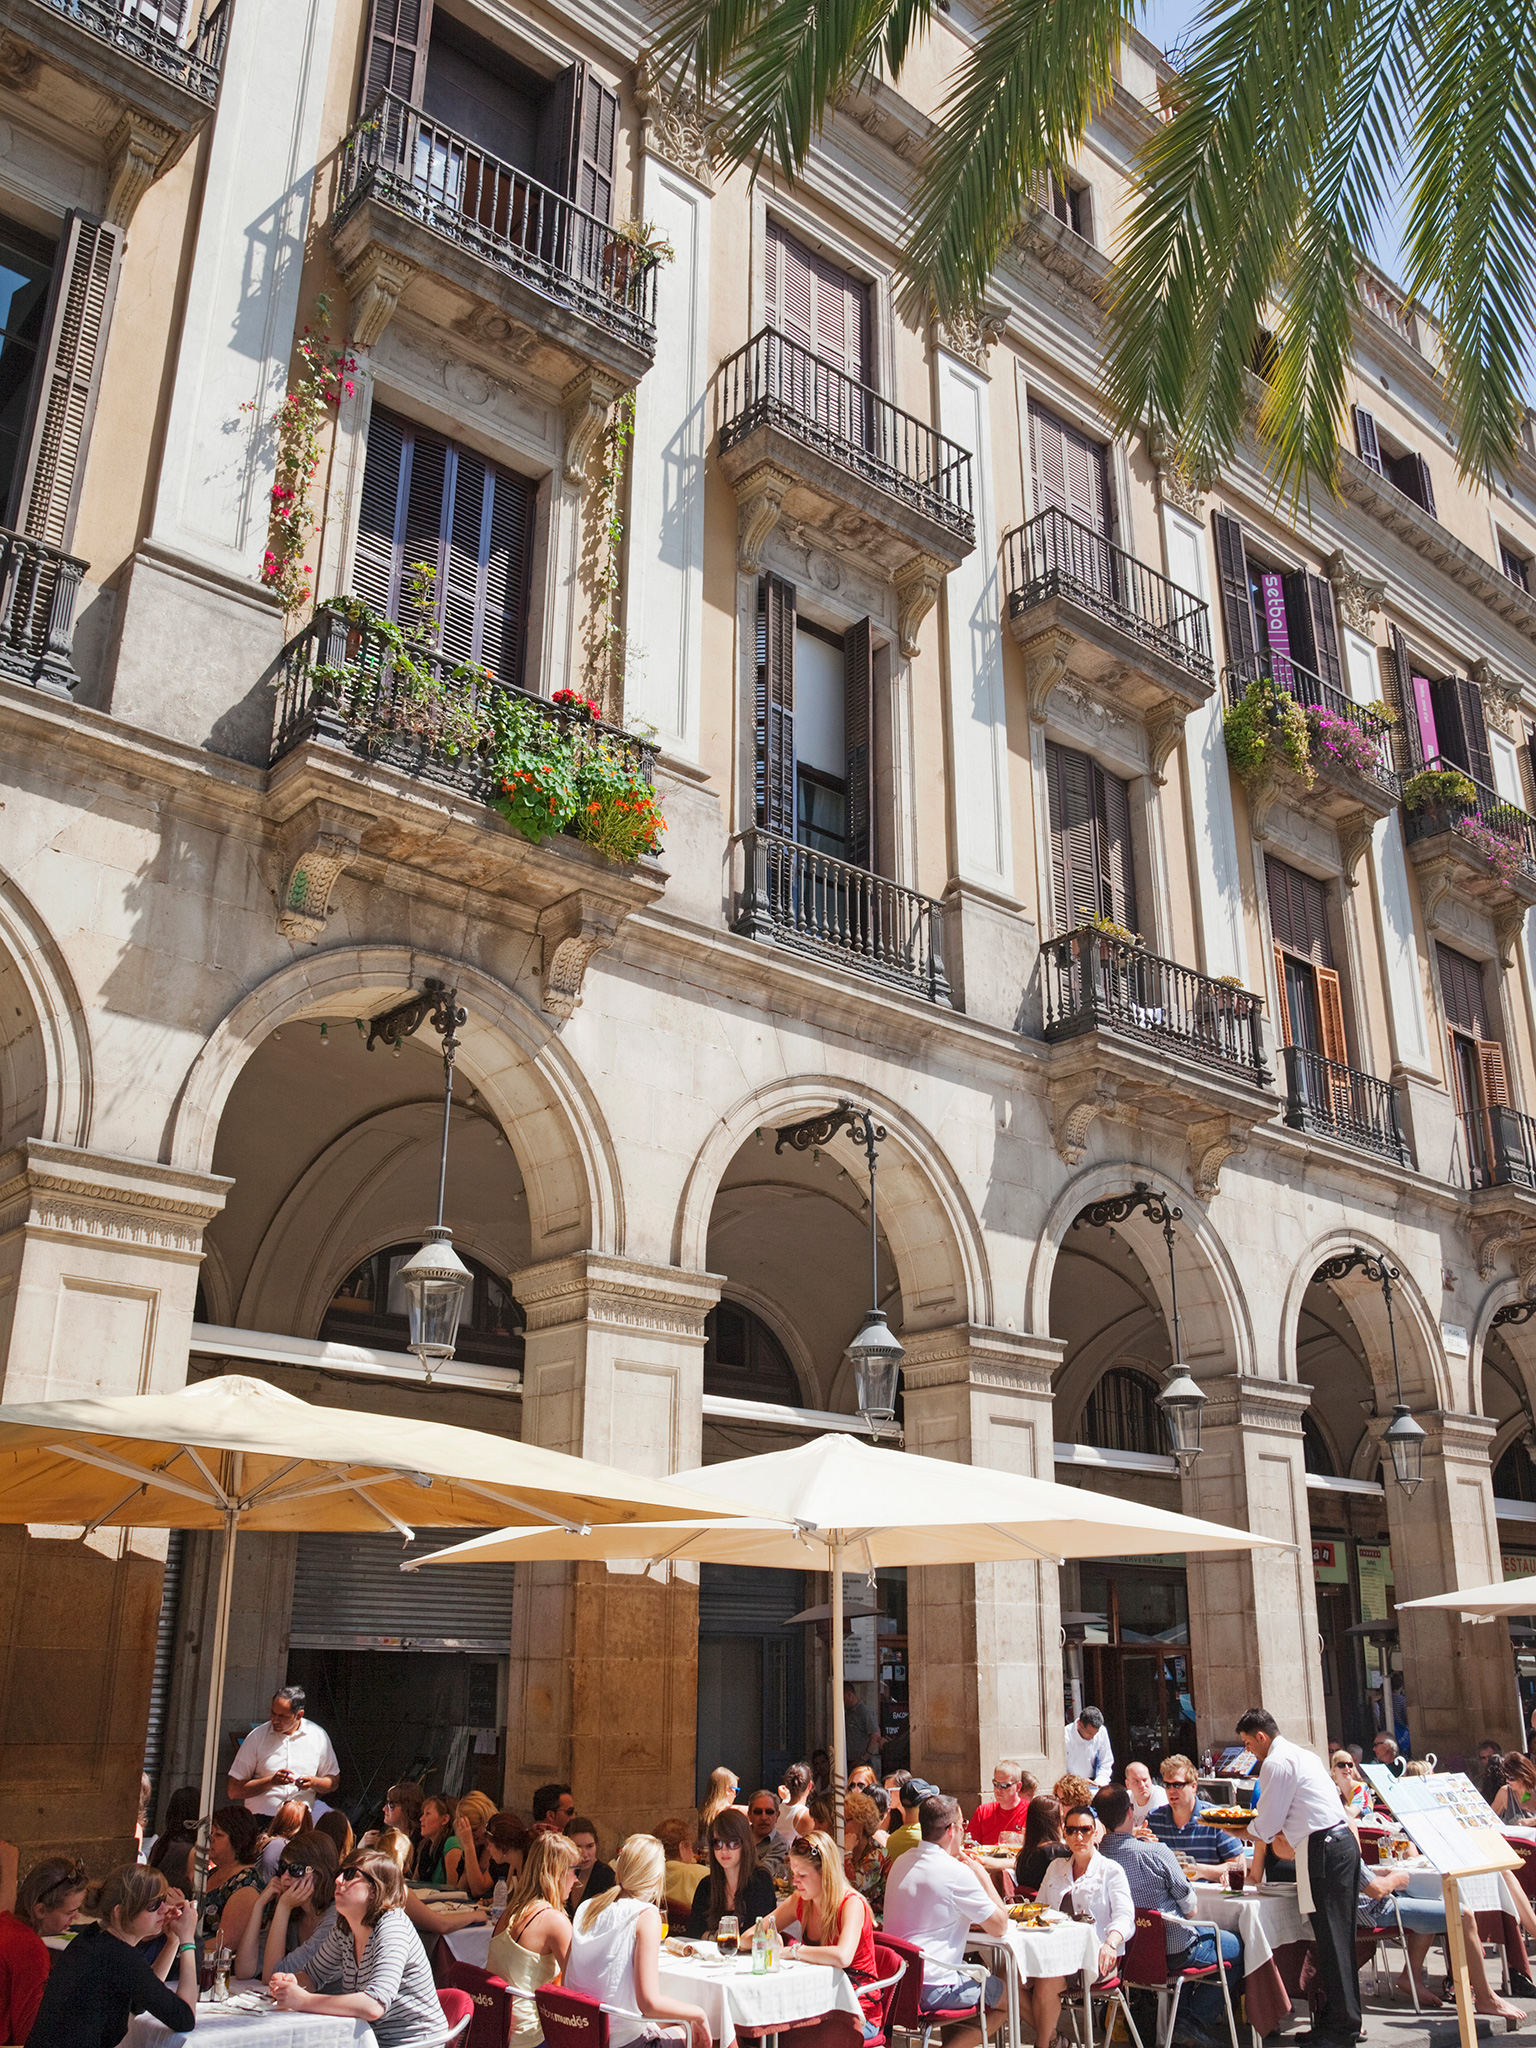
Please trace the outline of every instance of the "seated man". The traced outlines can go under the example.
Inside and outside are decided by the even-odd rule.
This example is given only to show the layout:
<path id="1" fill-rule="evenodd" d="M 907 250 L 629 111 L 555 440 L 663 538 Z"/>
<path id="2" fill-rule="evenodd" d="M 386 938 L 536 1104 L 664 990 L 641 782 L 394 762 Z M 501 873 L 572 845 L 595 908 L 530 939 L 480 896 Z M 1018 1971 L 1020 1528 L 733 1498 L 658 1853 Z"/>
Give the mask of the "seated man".
<path id="1" fill-rule="evenodd" d="M 919 1813 L 922 1800 L 938 1795 L 938 1787 L 924 1779 L 909 1776 L 898 1790 L 896 1811 L 900 1817 L 899 1824 L 889 1830 L 885 1851 L 888 1870 L 898 1857 L 917 1845 L 921 1839 Z"/>
<path id="2" fill-rule="evenodd" d="M 1037 1780 L 1011 1759 L 995 1764 L 992 1776 L 993 1798 L 977 1805 L 970 1823 L 971 1838 L 978 1844 L 996 1845 L 1007 1832 L 1023 1835 L 1029 1801 L 1038 1789 Z"/>
<path id="3" fill-rule="evenodd" d="M 1181 1851 L 1194 1862 L 1194 1876 L 1216 1882 L 1224 1881 L 1228 1864 L 1244 1855 L 1243 1843 L 1231 1833 L 1195 1819 L 1198 1801 L 1197 1776 L 1194 1764 L 1184 1755 L 1173 1754 L 1162 1763 L 1161 1774 L 1168 1797 L 1167 1805 L 1150 1811 L 1147 1823 L 1154 1837 L 1177 1853 Z"/>
<path id="4" fill-rule="evenodd" d="M 1096 1849 L 1097 1818 L 1091 1808 L 1077 1803 L 1066 1812 L 1062 1829 L 1071 1853 L 1049 1863 L 1037 1894 L 1040 1903 L 1060 1909 L 1070 1896 L 1070 1911 L 1092 1919 L 1099 1941 L 1097 1966 L 1100 1979 L 1113 1976 L 1135 1930 L 1135 1910 L 1124 1871 Z M 1050 2043 L 1055 2035 L 1064 1985 L 1063 1977 L 1034 1979 L 1029 1988 L 1036 2043 Z"/>
<path id="5" fill-rule="evenodd" d="M 789 1879 L 787 1842 L 776 1831 L 775 1825 L 779 1816 L 779 1802 L 776 1792 L 763 1787 L 753 1794 L 748 1807 L 748 1820 L 753 1836 L 757 1867 L 767 1869 L 772 1877 L 787 1883 Z"/>
<path id="6" fill-rule="evenodd" d="M 962 1821 L 959 1803 L 939 1793 L 923 1797 L 918 1814 L 922 1840 L 890 1869 L 885 1891 L 884 1931 L 919 1948 L 925 1958 L 919 2008 L 925 2013 L 965 2007 L 980 2009 L 981 1987 L 958 1969 L 972 1928 L 994 1937 L 1007 1931 L 1006 1909 L 982 1863 L 961 1853 Z M 975 2048 L 984 2038 L 980 2024 L 962 2024 L 945 2034 L 945 2048 Z M 989 2011 L 1003 1997 L 1002 1980 L 989 1976 L 984 1991 Z"/>
<path id="7" fill-rule="evenodd" d="M 1154 1785 L 1147 1765 L 1139 1761 L 1133 1761 L 1125 1767 L 1124 1779 L 1125 1787 L 1131 1799 L 1136 1827 L 1144 1831 L 1151 1810 L 1168 1804 L 1167 1792 L 1159 1785 Z"/>
<path id="8" fill-rule="evenodd" d="M 1209 1967 L 1217 1960 L 1214 1936 L 1187 1925 L 1198 1909 L 1195 1894 L 1171 1850 L 1160 1842 L 1136 1840 L 1134 1808 L 1128 1791 L 1112 1785 L 1095 1796 L 1094 1809 L 1105 1831 L 1099 1854 L 1120 1866 L 1127 1879 L 1135 1908 L 1161 1913 L 1170 1970 Z M 1225 2033 L 1225 2006 L 1219 1982 L 1208 1980 L 1190 1986 L 1181 2000 L 1175 2043 L 1202 2048 Z M 1235 1933 L 1220 1931 L 1220 1956 L 1227 1969 L 1241 1961 L 1241 1945 Z M 1240 1972 L 1230 1988 L 1234 2009 L 1241 1990 Z"/>

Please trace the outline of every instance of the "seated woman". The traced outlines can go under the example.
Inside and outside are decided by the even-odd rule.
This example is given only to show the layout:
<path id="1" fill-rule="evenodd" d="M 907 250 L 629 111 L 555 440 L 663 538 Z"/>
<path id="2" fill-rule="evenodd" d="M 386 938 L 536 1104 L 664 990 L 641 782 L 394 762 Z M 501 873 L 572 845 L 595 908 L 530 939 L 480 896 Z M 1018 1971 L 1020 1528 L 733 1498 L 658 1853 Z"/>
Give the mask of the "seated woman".
<path id="1" fill-rule="evenodd" d="M 490 1938 L 487 1969 L 506 1981 L 511 1993 L 512 2025 L 508 2048 L 531 2048 L 542 2039 L 542 2026 L 532 1994 L 559 1977 L 571 1950 L 571 1925 L 565 1905 L 576 1874 L 577 1850 L 572 1842 L 562 1835 L 541 1834 L 531 1842 L 516 1889 Z"/>
<path id="2" fill-rule="evenodd" d="M 731 1807 L 739 1796 L 739 1780 L 735 1772 L 726 1767 L 718 1767 L 712 1771 L 700 1811 L 700 1837 L 707 1840 L 709 1826 L 717 1813 Z"/>
<path id="3" fill-rule="evenodd" d="M 710 2026 L 702 2008 L 662 1996 L 659 1987 L 658 1965 L 662 1920 L 657 1906 L 662 1896 L 665 1850 L 655 1837 L 638 1835 L 626 1840 L 615 1861 L 616 1888 L 585 1902 L 576 1915 L 564 1975 L 565 1987 L 597 1999 L 609 2010 L 609 2048 L 658 2039 L 646 2020 L 688 2022 L 692 2048 L 711 2048 Z"/>
<path id="4" fill-rule="evenodd" d="M 1419 2005 L 1438 2008 L 1444 2001 L 1428 1987 L 1424 1974 L 1425 1959 L 1435 1940 L 1446 1938 L 1447 1924 L 1443 1900 L 1401 1896 L 1411 1879 L 1408 1870 L 1380 1866 L 1363 1870 L 1358 1916 L 1361 1926 L 1395 1933 L 1400 1915 L 1408 1968 L 1416 1981 Z M 1526 2017 L 1522 2007 L 1503 2000 L 1491 1987 L 1473 1909 L 1463 1906 L 1462 1919 L 1467 1966 L 1475 2011 L 1481 2015 L 1510 2019 Z M 1398 1989 L 1406 1998 L 1410 1990 L 1407 1971 L 1398 1980 Z"/>
<path id="5" fill-rule="evenodd" d="M 146 1862 L 153 1867 L 163 1869 L 166 1857 L 180 1844 L 195 1844 L 200 1816 L 200 1789 L 195 1787 L 178 1787 L 170 1796 L 167 1806 L 164 1828 L 146 1854 Z"/>
<path id="6" fill-rule="evenodd" d="M 882 1912 L 886 1873 L 886 1866 L 879 1839 L 881 1815 L 874 1799 L 870 1793 L 850 1789 L 844 1799 L 844 1867 L 847 1881 L 867 1899 L 877 1916 Z"/>
<path id="7" fill-rule="evenodd" d="M 1351 1754 L 1343 1749 L 1334 1752 L 1330 1759 L 1330 1770 L 1346 1812 L 1353 1820 L 1365 1817 L 1373 1811 L 1373 1797 L 1370 1787 L 1363 1778 Z"/>
<path id="8" fill-rule="evenodd" d="M 99 1887 L 94 1901 L 97 1923 L 76 1936 L 56 1959 L 27 2040 L 29 2048 L 95 2048 L 122 2040 L 134 2015 L 146 2011 L 174 2033 L 189 2033 L 196 2025 L 197 1979 L 196 1909 L 191 1902 L 169 1888 L 160 1870 L 132 1863 L 114 1873 Z M 153 1963 L 138 1945 L 159 1937 L 163 1944 Z M 166 1983 L 173 1964 L 178 1968 L 175 1992 Z"/>
<path id="9" fill-rule="evenodd" d="M 788 1859 L 793 1892 L 774 1911 L 775 1922 L 782 1934 L 798 1923 L 804 1939 L 795 1952 L 798 1959 L 843 1968 L 860 2002 L 865 2040 L 878 2032 L 883 1994 L 861 1989 L 879 1977 L 874 1944 L 874 1915 L 867 1899 L 846 1881 L 842 1859 L 829 1835 L 819 1831 L 796 1838 L 789 1845 Z"/>
<path id="10" fill-rule="evenodd" d="M 274 1971 L 284 1966 L 286 1956 L 324 1930 L 334 1921 L 334 1883 L 340 1863 L 330 1839 L 314 1829 L 284 1845 L 283 1859 L 250 1914 L 237 1951 L 233 1974 L 237 1978 L 270 1980 Z"/>
<path id="11" fill-rule="evenodd" d="M 453 1836 L 451 1803 L 443 1794 L 430 1794 L 423 1800 L 418 1823 L 419 1838 L 414 1867 L 417 1880 L 424 1885 L 435 1888 L 447 1888 L 446 1849 Z"/>
<path id="12" fill-rule="evenodd" d="M 1027 1807 L 1024 1841 L 1016 1861 L 1015 1882 L 1018 1888 L 1032 1895 L 1037 1891 L 1052 1861 L 1071 1854 L 1062 1834 L 1062 1806 L 1054 1796 L 1041 1794 L 1032 1799 Z"/>
<path id="13" fill-rule="evenodd" d="M 1051 1862 L 1037 1892 L 1042 1904 L 1059 1907 L 1070 1894 L 1072 1911 L 1092 1918 L 1099 1941 L 1097 1965 L 1100 1978 L 1113 1973 L 1135 1930 L 1136 1915 L 1127 1875 L 1116 1862 L 1098 1852 L 1094 1844 L 1100 1830 L 1096 1814 L 1085 1803 L 1069 1807 L 1063 1817 L 1063 1830 L 1071 1855 Z M 1050 2043 L 1059 2020 L 1064 1977 L 1034 1979 L 1028 1988 L 1037 2042 Z"/>
<path id="14" fill-rule="evenodd" d="M 408 1918 L 430 1949 L 438 1937 L 467 1927 L 485 1925 L 487 1916 L 483 1909 L 474 1904 L 442 1910 L 431 1907 L 407 1888 L 404 1900 L 404 1909 Z M 413 1849 L 408 1837 L 398 1829 L 386 1827 L 364 1835 L 361 1849 L 377 1849 L 394 1861 L 404 1880 L 410 1876 L 413 1866 Z"/>
<path id="15" fill-rule="evenodd" d="M 666 1851 L 665 1896 L 670 1906 L 683 1908 L 679 1920 L 685 1921 L 697 1890 L 709 1875 L 707 1865 L 696 1857 L 693 1832 L 689 1822 L 674 1817 L 663 1822 L 654 1831 Z"/>
<path id="16" fill-rule="evenodd" d="M 495 1804 L 484 1792 L 476 1791 L 463 1796 L 454 1807 L 454 1830 L 442 1846 L 447 1887 L 454 1889 L 467 1889 L 473 1898 L 486 1895 L 493 1889 L 494 1880 L 485 1879 L 480 1860 L 486 1853 L 486 1826 L 497 1810 Z M 469 1867 L 473 1863 L 477 1884 L 469 1883 Z"/>
<path id="17" fill-rule="evenodd" d="M 266 1838 L 258 1852 L 256 1867 L 263 1882 L 269 1882 L 277 1870 L 285 1844 L 310 1825 L 309 1809 L 303 1801 L 291 1800 L 283 1803 L 266 1821 Z"/>
<path id="18" fill-rule="evenodd" d="M 14 1912 L 0 1913 L 0 2038 L 9 2043 L 24 2043 L 35 2021 L 54 1957 L 43 1937 L 63 1935 L 72 1924 L 86 1896 L 87 1878 L 84 1864 L 75 1858 L 48 1857 L 30 1868 L 17 1889 Z"/>
<path id="19" fill-rule="evenodd" d="M 723 1914 L 735 1916 L 740 1934 L 747 1936 L 757 1920 L 775 1910 L 776 1896 L 770 1875 L 757 1867 L 754 1841 L 749 1822 L 735 1809 L 728 1806 L 717 1811 L 709 1831 L 708 1881 L 695 1891 L 688 1922 L 688 1935 L 695 1939 L 716 1933 Z"/>
<path id="20" fill-rule="evenodd" d="M 1536 1815 L 1536 1766 L 1529 1757 L 1519 1752 L 1508 1752 L 1503 1759 L 1504 1783 L 1492 1802 L 1494 1811 L 1505 1825 L 1528 1826 L 1532 1817 Z"/>
<path id="21" fill-rule="evenodd" d="M 268 1986 L 277 2009 L 367 2021 L 380 2048 L 424 2048 L 442 2041 L 444 2022 L 425 1949 L 404 1911 L 405 1888 L 399 1867 L 389 1855 L 373 1849 L 354 1857 L 338 1875 L 335 1884 L 335 1920 L 286 1958 L 286 1967 L 274 1972 Z"/>
<path id="22" fill-rule="evenodd" d="M 406 1836 L 414 1853 L 419 1849 L 420 1833 L 420 1820 L 424 1797 L 421 1786 L 414 1781 L 406 1780 L 390 1786 L 383 1803 L 383 1824 L 387 1827 L 396 1828 Z"/>
<path id="23" fill-rule="evenodd" d="M 590 1819 L 574 1816 L 563 1831 L 579 1853 L 575 1879 L 567 1903 L 567 1913 L 573 1917 L 580 1904 L 586 1900 L 614 1887 L 615 1880 L 614 1871 L 598 1857 L 598 1838 L 595 1824 Z"/>
<path id="24" fill-rule="evenodd" d="M 244 1805 L 232 1804 L 215 1809 L 209 1826 L 207 1883 L 200 1929 L 203 1945 L 236 1950 L 263 1881 L 256 1867 L 263 1828 L 263 1817 L 251 1813 Z"/>

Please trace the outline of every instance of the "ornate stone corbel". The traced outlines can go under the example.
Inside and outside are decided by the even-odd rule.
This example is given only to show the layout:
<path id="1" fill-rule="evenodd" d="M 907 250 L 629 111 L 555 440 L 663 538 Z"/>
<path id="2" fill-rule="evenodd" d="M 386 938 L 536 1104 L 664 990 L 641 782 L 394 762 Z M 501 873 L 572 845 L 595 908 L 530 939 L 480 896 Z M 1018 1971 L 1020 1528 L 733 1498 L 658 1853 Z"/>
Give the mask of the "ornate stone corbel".
<path id="1" fill-rule="evenodd" d="M 1066 674 L 1075 639 L 1074 635 L 1062 629 L 1050 629 L 1025 642 L 1023 649 L 1030 716 L 1038 723 L 1044 723 L 1049 699 Z"/>
<path id="2" fill-rule="evenodd" d="M 1348 814 L 1337 822 L 1336 826 L 1344 884 L 1352 889 L 1358 885 L 1360 863 L 1372 842 L 1375 820 L 1370 811 L 1360 810 Z"/>
<path id="3" fill-rule="evenodd" d="M 1279 780 L 1273 774 L 1265 774 L 1245 783 L 1248 802 L 1251 835 L 1257 843 L 1268 839 L 1272 814 L 1283 793 Z"/>
<path id="4" fill-rule="evenodd" d="M 1352 568 L 1343 550 L 1335 550 L 1324 562 L 1324 573 L 1333 587 L 1340 615 L 1346 626 L 1366 636 L 1372 635 L 1374 615 L 1385 605 L 1386 583 L 1364 577 Z"/>
<path id="5" fill-rule="evenodd" d="M 770 465 L 759 465 L 734 485 L 738 509 L 738 566 L 744 574 L 757 574 L 761 567 L 763 549 L 781 515 L 784 498 L 793 486 L 793 479 Z"/>
<path id="6" fill-rule="evenodd" d="M 1112 1080 L 1102 1075 L 1083 1075 L 1068 1082 L 1052 1085 L 1049 1097 L 1053 1135 L 1058 1153 L 1068 1166 L 1076 1167 L 1085 1155 L 1088 1132 L 1098 1115 L 1112 1113 L 1117 1103 L 1116 1087 Z"/>
<path id="7" fill-rule="evenodd" d="M 934 315 L 930 322 L 930 345 L 936 348 L 943 348 L 985 374 L 989 370 L 989 348 L 1002 340 L 1006 328 L 1007 308 L 982 304 L 974 307 L 958 308 L 948 316 Z"/>
<path id="8" fill-rule="evenodd" d="M 1521 1299 L 1526 1300 L 1536 1299 L 1536 1244 L 1524 1239 L 1516 1248 L 1515 1259 Z"/>
<path id="9" fill-rule="evenodd" d="M 1494 912 L 1493 921 L 1496 948 L 1501 968 L 1508 970 L 1515 965 L 1515 950 L 1525 927 L 1527 907 L 1517 899 L 1503 904 Z"/>
<path id="10" fill-rule="evenodd" d="M 375 345 L 394 314 L 402 294 L 416 274 L 416 268 L 409 261 L 373 243 L 341 275 L 350 302 L 351 316 L 348 326 L 354 347 L 368 349 Z"/>
<path id="11" fill-rule="evenodd" d="M 1476 1264 L 1479 1277 L 1485 1283 L 1493 1278 L 1500 1251 L 1506 1246 L 1520 1246 L 1525 1228 L 1524 1219 L 1512 1210 L 1487 1218 L 1488 1228 L 1479 1236 L 1476 1247 Z"/>
<path id="12" fill-rule="evenodd" d="M 570 1018 L 582 999 L 585 972 L 592 957 L 612 942 L 624 912 L 618 905 L 578 890 L 541 913 L 536 926 L 542 941 L 542 1005 L 547 1012 L 563 1020 Z"/>
<path id="13" fill-rule="evenodd" d="M 1167 764 L 1181 740 L 1187 714 L 1182 708 L 1170 703 L 1162 708 L 1148 721 L 1146 730 L 1151 780 L 1159 787 L 1165 786 Z"/>
<path id="14" fill-rule="evenodd" d="M 895 571 L 893 582 L 897 598 L 899 638 L 903 657 L 914 658 L 919 652 L 918 631 L 922 622 L 937 601 L 947 569 L 942 560 L 920 552 Z"/>
<path id="15" fill-rule="evenodd" d="M 334 882 L 357 856 L 367 818 L 335 805 L 318 802 L 306 805 L 281 831 L 284 878 L 276 923 L 280 935 L 292 941 L 316 944 L 325 934 Z"/>
<path id="16" fill-rule="evenodd" d="M 1486 722 L 1507 738 L 1514 739 L 1520 704 L 1518 688 L 1493 670 L 1486 657 L 1479 656 L 1468 665 L 1468 677 L 1481 689 Z"/>
<path id="17" fill-rule="evenodd" d="M 605 428 L 610 409 L 625 387 L 618 381 L 590 369 L 581 373 L 564 388 L 561 394 L 565 426 L 564 477 L 568 483 L 579 485 L 584 482 L 587 463 Z"/>
<path id="18" fill-rule="evenodd" d="M 1174 438 L 1162 424 L 1155 423 L 1148 429 L 1147 440 L 1148 455 L 1154 467 L 1158 499 L 1203 524 L 1205 507 L 1205 484 L 1194 476 L 1181 459 Z"/>
<path id="19" fill-rule="evenodd" d="M 1449 855 L 1417 865 L 1422 909 L 1426 927 L 1432 928 L 1438 925 L 1441 905 L 1452 892 L 1454 884 L 1462 871 L 1459 861 Z"/>
<path id="20" fill-rule="evenodd" d="M 174 130 L 139 113 L 126 111 L 112 130 L 105 144 L 108 194 L 104 210 L 105 218 L 127 229 L 139 200 L 152 182 L 176 139 Z"/>
<path id="21" fill-rule="evenodd" d="M 42 67 L 41 53 L 7 33 L 0 37 L 0 83 L 14 90 L 26 91 L 33 85 Z"/>
<path id="22" fill-rule="evenodd" d="M 644 52 L 636 66 L 635 95 L 642 117 L 642 148 L 672 164 L 712 193 L 714 186 L 713 143 L 708 122 L 696 94 L 687 88 L 669 89 L 656 65 L 653 52 Z"/>
<path id="23" fill-rule="evenodd" d="M 1217 1194 L 1220 1171 L 1229 1158 L 1245 1152 L 1250 1133 L 1242 1120 L 1223 1114 L 1191 1124 L 1187 1136 L 1193 1189 L 1198 1199 L 1208 1204 Z"/>

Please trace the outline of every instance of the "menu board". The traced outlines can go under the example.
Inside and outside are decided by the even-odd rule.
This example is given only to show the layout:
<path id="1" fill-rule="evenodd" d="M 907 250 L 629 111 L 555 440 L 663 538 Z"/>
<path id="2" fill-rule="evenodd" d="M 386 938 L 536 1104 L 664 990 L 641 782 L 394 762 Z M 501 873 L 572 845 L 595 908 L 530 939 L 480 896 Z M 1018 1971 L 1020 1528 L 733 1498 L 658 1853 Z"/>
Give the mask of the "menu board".
<path id="1" fill-rule="evenodd" d="M 1508 1844 L 1497 1816 L 1465 1773 L 1444 1773 L 1402 1778 L 1379 1764 L 1362 1765 L 1363 1775 L 1415 1845 L 1442 1875 L 1518 1868 L 1522 1859 Z"/>

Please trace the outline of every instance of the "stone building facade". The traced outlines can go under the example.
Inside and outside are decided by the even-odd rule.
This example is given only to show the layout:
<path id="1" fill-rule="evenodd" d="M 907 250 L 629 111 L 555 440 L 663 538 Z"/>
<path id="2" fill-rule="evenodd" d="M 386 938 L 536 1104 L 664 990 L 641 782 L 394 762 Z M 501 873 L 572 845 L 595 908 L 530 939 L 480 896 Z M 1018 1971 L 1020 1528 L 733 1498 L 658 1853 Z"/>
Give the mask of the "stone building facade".
<path id="1" fill-rule="evenodd" d="M 877 1284 L 902 1340 L 908 1447 L 988 1467 L 1128 1490 L 1281 1539 L 1256 1557 L 917 1572 L 880 1595 L 916 1769 L 969 1797 L 998 1753 L 1051 1761 L 1075 1686 L 1141 1751 L 1222 1740 L 1254 1698 L 1310 1743 L 1370 1729 L 1373 1699 L 1400 1689 L 1415 1743 L 1444 1755 L 1522 1724 L 1508 1628 L 1392 1617 L 1393 1600 L 1527 1568 L 1536 1278 L 1535 833 L 1528 733 L 1536 711 L 1536 440 L 1492 493 L 1458 479 L 1426 318 L 1367 267 L 1341 487 L 1296 524 L 1276 510 L 1255 439 L 1220 479 L 1190 479 L 1156 433 L 1116 439 L 1097 396 L 1101 298 L 1133 153 L 1157 120 L 1168 67 L 1134 40 L 1072 180 L 1024 222 L 974 320 L 920 326 L 902 312 L 895 268 L 912 175 L 968 22 L 957 0 L 903 80 L 848 95 L 795 188 L 722 172 L 698 108 L 655 78 L 643 13 L 508 0 L 225 0 L 204 19 L 176 0 L 68 14 L 45 0 L 0 0 L 0 223 L 12 285 L 0 670 L 0 1388 L 8 1403 L 252 1370 L 314 1400 L 468 1424 L 659 1473 L 845 1426 L 855 1404 L 843 1352 L 867 1305 L 867 1222 L 856 1152 L 777 1153 L 776 1129 L 849 1097 L 883 1120 Z M 685 1808 L 754 1681 L 765 1699 L 744 1772 L 825 1727 L 814 1640 L 788 1654 L 770 1588 L 541 1567 L 516 1574 L 438 1728 L 477 1738 L 453 1758 L 515 1804 L 552 1777 L 615 1831 Z M 148 1722 L 162 1789 L 196 1774 L 211 1556 L 206 1540 L 7 1530 L 0 1830 L 105 1856 L 128 1835 Z M 665 802 L 664 852 L 621 867 L 569 833 L 534 844 L 487 806 L 483 776 L 361 685 L 369 631 L 284 611 L 263 580 L 281 404 L 303 331 L 333 329 L 355 358 L 321 424 L 312 587 L 410 623 L 411 563 L 431 559 L 443 649 L 535 694 L 591 693 Z M 358 1714 L 432 1626 L 369 1627 L 357 1556 L 272 1537 L 242 1546 L 226 1717 L 237 1735 L 285 1672 L 321 1672 L 318 1719 Z M 433 1047 L 368 1052 L 359 1028 L 435 975 L 465 1004 L 447 1218 L 478 1279 L 460 1356 L 429 1390 L 401 1346 L 390 1262 L 429 1222 L 440 1111 Z M 1173 1309 L 1165 1238 L 1144 1213 L 1092 1220 L 1143 1182 L 1173 1203 L 1182 1357 L 1207 1393 L 1203 1455 L 1181 1481 L 1155 1431 Z M 1311 750 L 1230 765 L 1222 714 L 1254 685 L 1283 695 Z M 1417 1493 L 1380 1470 L 1395 1345 L 1404 1396 L 1429 1435 Z M 1379 1286 L 1322 1269 L 1358 1245 L 1399 1267 L 1390 1332 Z M 672 249 L 658 267 L 616 227 L 638 218 Z"/>

